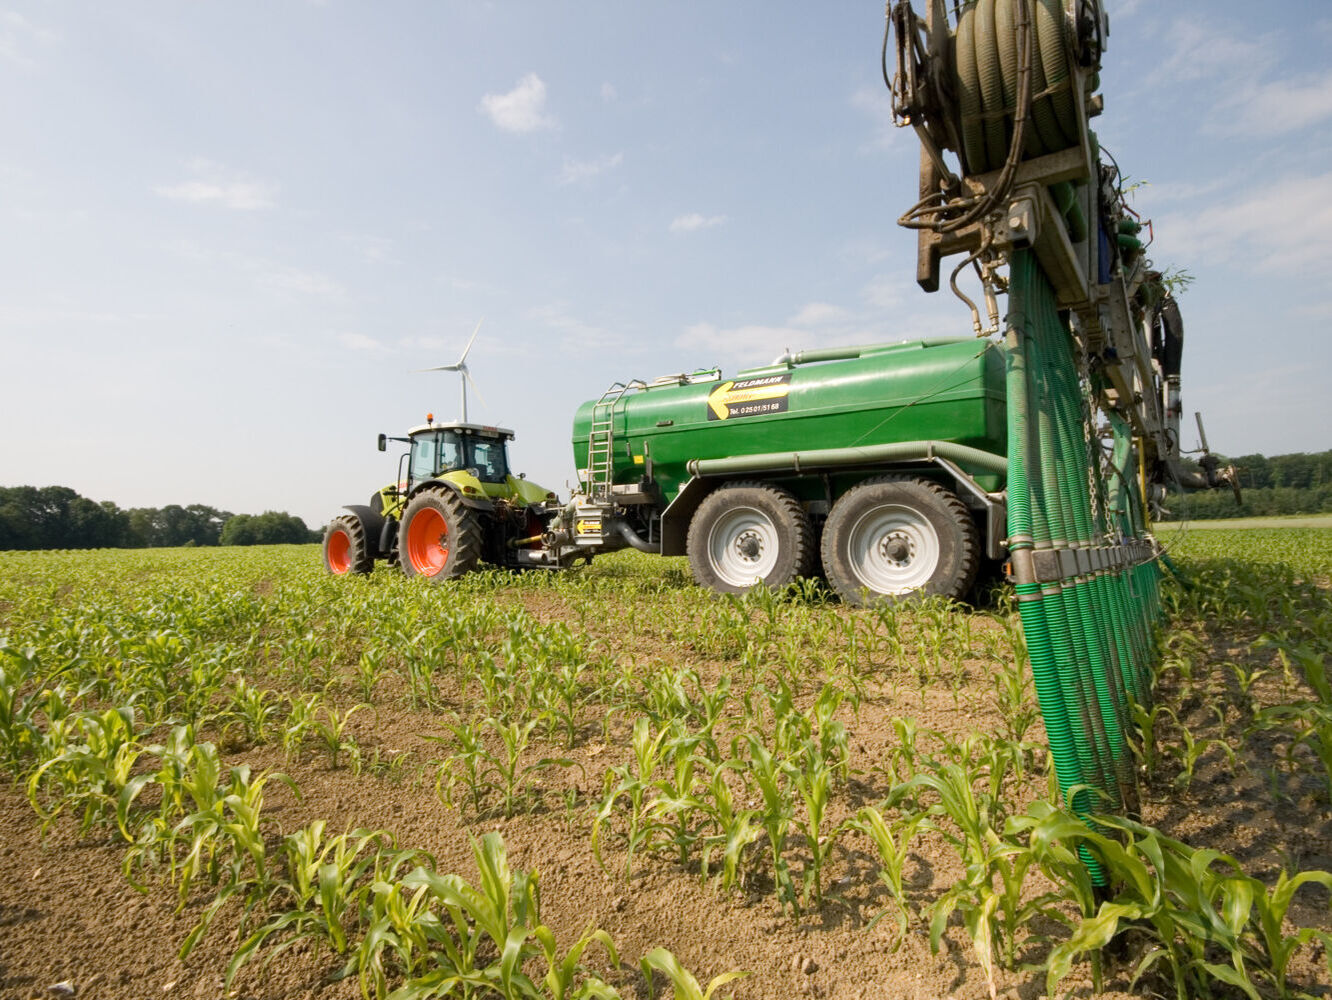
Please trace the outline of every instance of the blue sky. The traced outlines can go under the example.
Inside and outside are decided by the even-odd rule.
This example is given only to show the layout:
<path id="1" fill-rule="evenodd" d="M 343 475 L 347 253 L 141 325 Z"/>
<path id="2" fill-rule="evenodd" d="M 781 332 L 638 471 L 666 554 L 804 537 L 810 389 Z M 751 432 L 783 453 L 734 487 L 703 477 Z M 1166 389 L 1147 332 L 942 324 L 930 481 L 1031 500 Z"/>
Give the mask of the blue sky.
<path id="1" fill-rule="evenodd" d="M 374 451 L 374 435 L 457 413 L 456 376 L 413 371 L 454 360 L 478 321 L 485 320 L 469 364 L 483 395 L 471 416 L 515 429 L 514 465 L 563 494 L 574 473 L 568 434 L 574 408 L 613 381 L 704 367 L 762 364 L 784 349 L 969 332 L 969 314 L 946 292 L 929 297 L 914 286 L 914 237 L 894 222 L 913 199 L 918 148 L 911 133 L 893 129 L 878 67 L 882 2 L 480 3 L 220 2 L 0 3 L 0 485 L 59 483 L 124 507 L 199 502 L 239 512 L 286 509 L 317 525 L 394 477 L 394 458 Z M 1197 278 L 1185 295 L 1185 410 L 1203 409 L 1212 446 L 1232 454 L 1332 448 L 1327 316 L 1332 310 L 1332 8 L 1316 2 L 1253 4 L 1112 2 L 1099 137 L 1139 187 L 1134 207 L 1153 219 L 1155 262 L 1188 269 Z"/>

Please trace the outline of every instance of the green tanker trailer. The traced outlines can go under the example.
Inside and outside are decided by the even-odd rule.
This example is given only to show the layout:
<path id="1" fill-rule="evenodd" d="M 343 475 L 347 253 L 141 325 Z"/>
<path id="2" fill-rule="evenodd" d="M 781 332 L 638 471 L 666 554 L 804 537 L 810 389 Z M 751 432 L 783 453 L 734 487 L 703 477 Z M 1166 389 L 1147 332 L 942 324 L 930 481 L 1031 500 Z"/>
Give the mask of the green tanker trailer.
<path id="1" fill-rule="evenodd" d="M 921 592 L 960 597 L 970 588 L 981 561 L 1005 556 L 1006 399 L 1004 349 L 993 342 L 968 338 L 828 349 L 784 355 L 772 364 L 726 377 L 716 370 L 618 384 L 578 409 L 572 441 L 582 487 L 541 538 L 542 560 L 555 567 L 624 546 L 665 555 L 687 555 L 697 582 L 720 592 L 743 592 L 760 581 L 774 588 L 822 570 L 835 590 L 849 602 Z"/>

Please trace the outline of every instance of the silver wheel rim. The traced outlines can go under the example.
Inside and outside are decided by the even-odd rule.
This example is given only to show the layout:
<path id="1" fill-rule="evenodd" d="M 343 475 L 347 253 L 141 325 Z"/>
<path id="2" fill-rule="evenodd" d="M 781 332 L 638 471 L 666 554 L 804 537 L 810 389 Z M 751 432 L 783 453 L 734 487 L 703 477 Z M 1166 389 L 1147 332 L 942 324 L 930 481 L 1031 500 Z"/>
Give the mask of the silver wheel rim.
<path id="1" fill-rule="evenodd" d="M 921 512 L 911 507 L 890 504 L 873 507 L 856 518 L 848 533 L 848 562 L 859 583 L 874 593 L 890 595 L 907 593 L 925 586 L 934 576 L 940 563 L 940 544 L 937 531 Z"/>
<path id="2" fill-rule="evenodd" d="M 732 587 L 746 588 L 767 577 L 775 567 L 779 552 L 778 534 L 774 523 L 766 514 L 752 507 L 736 507 L 727 511 L 716 520 L 708 533 L 706 550 L 710 569 L 720 580 Z"/>

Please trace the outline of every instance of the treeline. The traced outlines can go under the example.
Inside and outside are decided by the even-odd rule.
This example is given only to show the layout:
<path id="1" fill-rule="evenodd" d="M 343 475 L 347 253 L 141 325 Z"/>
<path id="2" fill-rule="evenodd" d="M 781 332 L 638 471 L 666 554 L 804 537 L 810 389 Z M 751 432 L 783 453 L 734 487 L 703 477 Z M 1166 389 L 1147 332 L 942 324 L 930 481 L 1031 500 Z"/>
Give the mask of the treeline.
<path id="1" fill-rule="evenodd" d="M 1237 505 L 1232 491 L 1225 488 L 1215 491 L 1189 493 L 1185 497 L 1173 496 L 1169 498 L 1170 517 L 1165 520 L 1200 520 L 1304 514 L 1332 513 L 1332 484 L 1309 488 L 1275 487 L 1242 490 L 1242 502 Z"/>
<path id="2" fill-rule="evenodd" d="M 1242 502 L 1237 505 L 1230 489 L 1197 492 L 1169 497 L 1170 520 L 1189 519 L 1197 520 L 1324 513 L 1332 512 L 1332 450 L 1319 453 L 1295 453 L 1269 457 L 1258 454 L 1239 456 L 1222 462 L 1236 466 L 1242 493 Z"/>
<path id="3" fill-rule="evenodd" d="M 123 509 L 109 501 L 95 502 L 64 486 L 35 487 L 0 487 L 0 550 L 18 550 L 238 545 L 302 543 L 318 540 L 320 536 L 294 515 L 272 511 L 257 515 L 235 514 L 199 504 Z"/>
<path id="4" fill-rule="evenodd" d="M 1258 454 L 1239 456 L 1229 460 L 1239 470 L 1241 486 L 1246 489 L 1262 490 L 1273 488 L 1314 489 L 1332 484 L 1332 450 L 1319 453 L 1297 453 L 1268 457 Z"/>

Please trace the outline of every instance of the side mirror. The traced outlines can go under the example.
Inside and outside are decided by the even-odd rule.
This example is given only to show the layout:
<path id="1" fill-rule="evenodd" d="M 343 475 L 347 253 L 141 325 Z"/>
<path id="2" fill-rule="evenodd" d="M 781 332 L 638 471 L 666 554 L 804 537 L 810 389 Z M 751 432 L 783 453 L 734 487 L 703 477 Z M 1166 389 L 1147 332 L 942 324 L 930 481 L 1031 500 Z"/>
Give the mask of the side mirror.
<path id="1" fill-rule="evenodd" d="M 377 440 L 377 446 L 379 451 L 382 452 L 386 451 L 387 436 L 383 433 L 379 433 Z"/>

